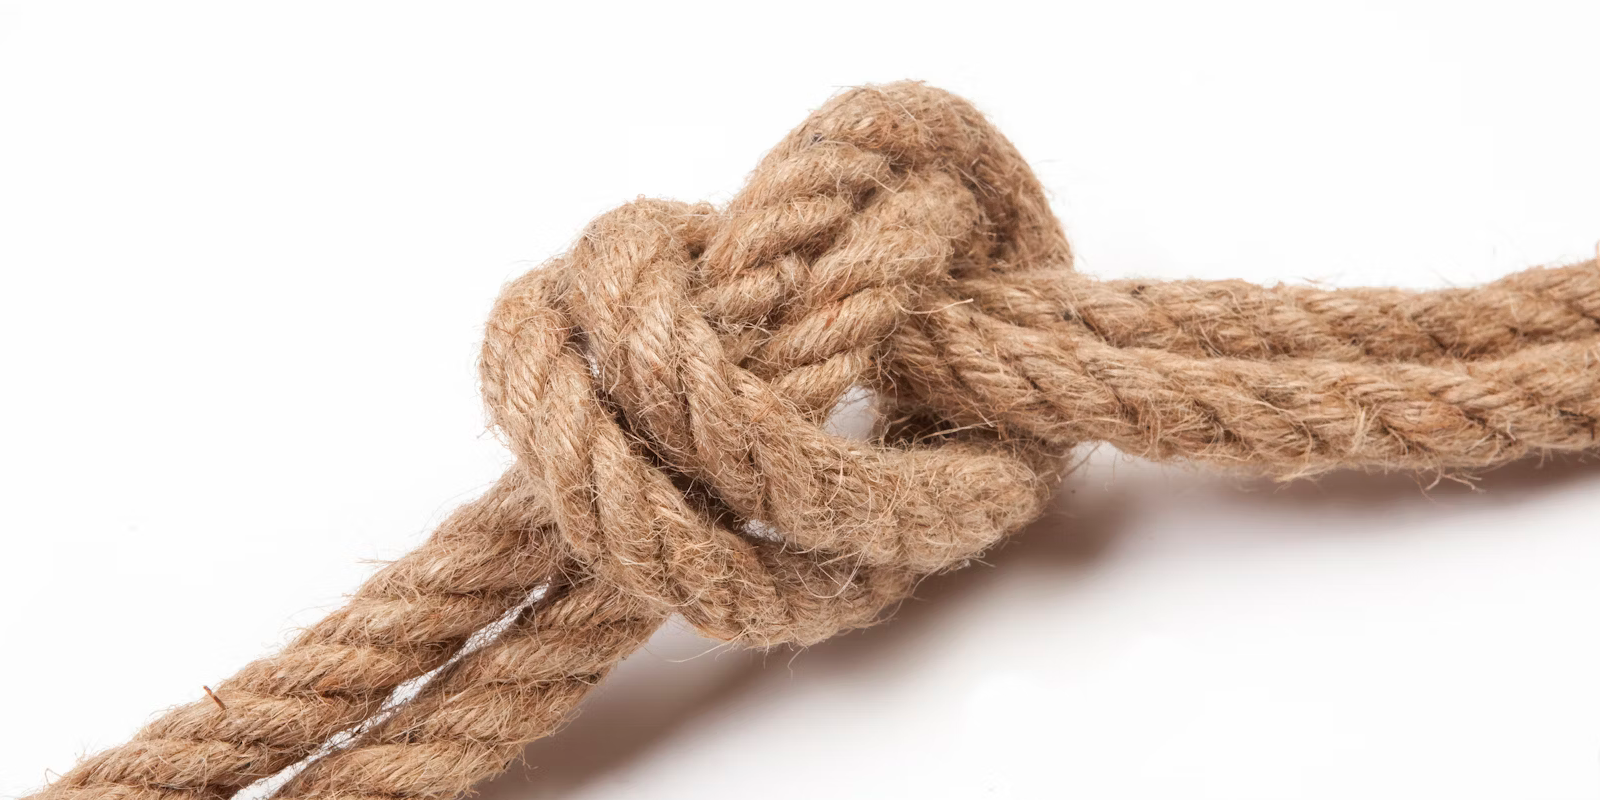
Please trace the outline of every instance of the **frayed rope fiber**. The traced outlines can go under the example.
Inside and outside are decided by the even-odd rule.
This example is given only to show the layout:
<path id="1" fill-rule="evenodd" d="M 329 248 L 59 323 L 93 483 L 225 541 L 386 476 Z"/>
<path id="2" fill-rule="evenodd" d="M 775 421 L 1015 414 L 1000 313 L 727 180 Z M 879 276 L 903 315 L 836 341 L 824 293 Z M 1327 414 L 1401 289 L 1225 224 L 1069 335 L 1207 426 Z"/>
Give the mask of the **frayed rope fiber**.
<path id="1" fill-rule="evenodd" d="M 484 496 L 453 513 L 422 547 L 378 572 L 338 611 L 190 704 L 163 714 L 128 743 L 90 757 L 36 796 L 42 800 L 215 800 L 277 775 L 276 798 L 454 798 L 508 765 L 527 742 L 553 733 L 588 690 L 673 614 L 710 636 L 749 645 L 809 644 L 877 620 L 926 575 L 959 566 L 1039 515 L 1075 444 L 1105 441 L 1130 454 L 1294 477 L 1338 469 L 1470 471 L 1526 456 L 1595 447 L 1600 403 L 1600 269 L 1595 262 L 1525 271 L 1480 288 L 1427 291 L 1261 287 L 1237 281 L 1095 281 L 1072 271 L 1072 253 L 1035 177 L 1011 144 L 964 100 L 914 82 L 846 91 L 811 116 L 766 157 L 727 208 L 642 199 L 595 219 L 571 251 L 508 285 L 490 315 L 480 368 L 489 413 L 517 460 Z M 866 442 L 829 433 L 825 421 L 848 392 L 875 396 L 882 421 Z M 410 697 L 396 701 L 397 689 L 432 674 Z"/>

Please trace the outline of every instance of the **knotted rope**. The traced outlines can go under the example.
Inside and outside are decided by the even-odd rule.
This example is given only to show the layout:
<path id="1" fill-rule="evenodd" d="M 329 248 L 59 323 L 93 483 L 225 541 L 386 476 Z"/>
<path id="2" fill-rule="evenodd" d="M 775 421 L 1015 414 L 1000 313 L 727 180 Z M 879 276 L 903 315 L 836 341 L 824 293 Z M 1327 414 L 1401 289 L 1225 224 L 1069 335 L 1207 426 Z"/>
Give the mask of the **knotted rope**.
<path id="1" fill-rule="evenodd" d="M 642 199 L 594 220 L 572 251 L 509 285 L 491 313 L 481 362 L 485 401 L 517 462 L 483 497 L 455 512 L 422 547 L 379 572 L 341 608 L 276 654 L 249 665 L 207 697 L 164 714 L 126 744 L 90 757 L 36 797 L 54 800 L 214 800 L 301 764 L 276 797 L 451 798 L 506 766 L 527 742 L 552 733 L 587 691 L 674 613 L 711 636 L 756 646 L 811 643 L 876 620 L 926 575 L 958 566 L 1038 515 L 1071 447 L 1104 441 L 1135 455 L 1300 476 L 1337 468 L 1440 470 L 1481 468 L 1533 454 L 1594 447 L 1600 408 L 1600 268 L 1594 263 L 1526 271 L 1478 289 L 1423 292 L 1265 287 L 1234 281 L 1095 281 L 1072 271 L 1072 254 L 1033 174 L 1008 141 L 963 100 L 916 83 L 848 91 L 817 111 L 768 155 L 727 208 Z M 882 421 L 868 442 L 828 433 L 826 418 L 850 391 L 874 395 Z M 415 695 L 397 704 L 395 689 L 437 670 Z M 486 644 L 480 631 L 510 619 Z"/>

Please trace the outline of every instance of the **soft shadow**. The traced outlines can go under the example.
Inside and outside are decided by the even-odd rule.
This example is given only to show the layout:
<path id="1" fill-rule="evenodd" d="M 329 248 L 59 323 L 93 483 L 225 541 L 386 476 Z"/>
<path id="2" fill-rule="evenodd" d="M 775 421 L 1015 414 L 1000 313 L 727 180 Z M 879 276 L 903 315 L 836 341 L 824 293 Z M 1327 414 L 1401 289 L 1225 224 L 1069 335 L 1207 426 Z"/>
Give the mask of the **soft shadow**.
<path id="1" fill-rule="evenodd" d="M 1539 459 L 1527 459 L 1476 473 L 1429 475 L 1405 472 L 1383 473 L 1337 472 L 1316 479 L 1279 482 L 1261 479 L 1235 481 L 1233 488 L 1251 495 L 1248 502 L 1321 511 L 1336 511 L 1349 514 L 1388 514 L 1403 506 L 1434 512 L 1470 506 L 1480 508 L 1513 505 L 1532 495 L 1548 495 L 1574 484 L 1592 481 L 1600 474 L 1600 460 L 1580 454 L 1558 454 Z"/>
<path id="2" fill-rule="evenodd" d="M 1569 457 L 1517 463 L 1476 475 L 1472 480 L 1426 478 L 1408 474 L 1341 473 L 1288 483 L 1138 467 L 1108 479 L 1115 465 L 1103 462 L 1070 476 L 1046 515 L 987 556 L 981 564 L 926 580 L 884 625 L 834 638 L 805 651 L 808 669 L 845 670 L 869 668 L 932 631 L 934 621 L 1004 582 L 1008 564 L 1061 573 L 1062 580 L 1094 568 L 1115 546 L 1120 533 L 1145 508 L 1144 497 L 1169 494 L 1176 482 L 1183 492 L 1249 494 L 1240 504 L 1303 509 L 1307 514 L 1388 515 L 1402 511 L 1435 514 L 1471 513 L 1486 506 L 1510 505 L 1575 484 L 1600 480 L 1600 461 Z M 631 657 L 586 700 L 578 715 L 561 733 L 529 745 L 521 764 L 480 788 L 483 800 L 518 800 L 566 796 L 649 751 L 679 728 L 762 689 L 759 679 L 768 669 L 782 669 L 791 656 L 788 652 L 760 653 L 722 648 L 677 625 L 655 635 L 643 657 Z"/>

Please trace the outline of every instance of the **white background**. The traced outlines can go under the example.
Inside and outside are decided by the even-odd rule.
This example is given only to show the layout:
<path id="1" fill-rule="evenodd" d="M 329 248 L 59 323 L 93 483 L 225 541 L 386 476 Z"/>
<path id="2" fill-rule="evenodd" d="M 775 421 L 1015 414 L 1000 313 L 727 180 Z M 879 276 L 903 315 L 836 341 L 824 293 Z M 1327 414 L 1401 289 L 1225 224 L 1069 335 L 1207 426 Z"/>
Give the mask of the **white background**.
<path id="1" fill-rule="evenodd" d="M 564 248 L 588 218 L 639 194 L 726 201 L 764 150 L 839 87 L 915 76 L 963 94 L 990 113 L 1038 169 L 1089 273 L 1418 286 L 1470 285 L 1527 265 L 1589 257 L 1600 237 L 1600 14 L 1592 2 L 1488 8 L 1459 4 L 914 4 L 614 4 L 85 2 L 0 3 L 0 796 L 21 796 L 85 752 L 120 742 L 161 707 L 186 701 L 337 604 L 373 567 L 415 545 L 444 513 L 491 482 L 508 457 L 485 430 L 473 370 L 480 323 L 501 283 Z M 580 720 L 485 790 L 489 800 L 617 797 L 1600 798 L 1600 469 L 1574 461 L 1513 466 L 1482 477 L 1478 492 L 1404 477 L 1342 476 L 1286 488 L 1133 462 L 1103 451 L 1066 483 L 1054 513 L 975 568 L 931 581 L 894 622 L 795 654 L 722 652 L 684 631 L 667 631 L 593 696 Z"/>

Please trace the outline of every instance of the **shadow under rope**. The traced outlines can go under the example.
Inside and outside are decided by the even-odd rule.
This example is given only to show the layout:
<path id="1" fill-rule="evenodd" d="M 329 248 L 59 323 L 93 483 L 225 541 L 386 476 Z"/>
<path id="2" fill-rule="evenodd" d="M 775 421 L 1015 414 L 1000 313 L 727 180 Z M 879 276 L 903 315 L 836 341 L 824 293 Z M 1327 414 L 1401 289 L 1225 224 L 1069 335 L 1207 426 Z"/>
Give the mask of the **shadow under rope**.
<path id="1" fill-rule="evenodd" d="M 1238 506 L 1353 518 L 1445 518 L 1513 505 L 1573 484 L 1590 483 L 1600 490 L 1600 462 L 1574 457 L 1522 461 L 1477 475 L 1471 482 L 1414 475 L 1346 472 L 1284 484 L 1262 479 L 1232 478 L 1144 464 L 1113 464 L 1120 456 L 1111 453 L 1069 476 L 1044 516 L 967 569 L 931 577 L 884 624 L 831 639 L 797 653 L 790 649 L 763 653 L 720 647 L 675 622 L 656 635 L 642 652 L 628 659 L 584 701 L 575 719 L 557 734 L 530 744 L 518 765 L 480 787 L 482 800 L 516 800 L 566 796 L 667 741 L 676 730 L 752 696 L 776 670 L 784 676 L 791 660 L 803 659 L 808 672 L 837 675 L 877 665 L 935 632 L 934 623 L 1005 583 L 1008 567 L 1047 571 L 1068 587 L 1075 575 L 1087 575 L 1106 559 L 1133 518 L 1162 502 L 1182 502 L 1197 495 L 1236 497 Z"/>

